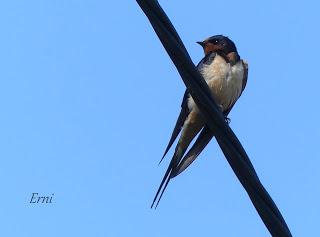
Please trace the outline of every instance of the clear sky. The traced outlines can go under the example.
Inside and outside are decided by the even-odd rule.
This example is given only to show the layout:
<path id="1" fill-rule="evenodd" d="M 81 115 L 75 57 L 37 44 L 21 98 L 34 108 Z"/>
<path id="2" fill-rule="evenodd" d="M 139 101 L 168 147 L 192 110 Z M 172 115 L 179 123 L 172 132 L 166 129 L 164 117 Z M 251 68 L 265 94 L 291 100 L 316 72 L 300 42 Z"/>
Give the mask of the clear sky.
<path id="1" fill-rule="evenodd" d="M 153 236 L 270 236 L 241 185 L 233 173 L 214 139 L 196 162 L 184 173 L 171 182 L 157 210 L 151 210 L 150 205 L 169 161 L 172 151 L 161 166 L 157 165 L 167 143 L 179 111 L 184 85 L 146 18 L 135 1 L 70 0 L 26 1 L 11 0 L 0 2 L 0 64 L 0 145 L 0 180 L 1 185 L 0 206 L 0 236 L 38 237 L 43 236 L 92 236 L 96 237 Z M 202 49 L 195 42 L 215 34 L 226 34 L 236 43 L 240 55 L 249 62 L 249 77 L 246 89 L 231 114 L 231 126 L 247 151 L 262 181 L 281 211 L 294 236 L 319 236 L 320 189 L 319 112 L 319 41 L 320 5 L 318 1 L 275 1 L 220 1 L 202 0 L 198 1 L 164 1 L 160 2 L 174 24 L 195 63 L 203 57 Z M 55 194 L 51 204 L 29 204 L 33 191 L 43 195 Z"/>

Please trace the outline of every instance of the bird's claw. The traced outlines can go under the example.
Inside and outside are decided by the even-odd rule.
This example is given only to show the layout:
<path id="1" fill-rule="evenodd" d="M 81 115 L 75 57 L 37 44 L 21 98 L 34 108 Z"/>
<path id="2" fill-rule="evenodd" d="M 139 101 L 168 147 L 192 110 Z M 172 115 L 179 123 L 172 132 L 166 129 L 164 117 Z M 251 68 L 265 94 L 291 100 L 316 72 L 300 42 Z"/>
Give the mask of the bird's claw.
<path id="1" fill-rule="evenodd" d="M 229 117 L 225 116 L 225 120 L 227 124 L 230 124 L 231 120 Z"/>

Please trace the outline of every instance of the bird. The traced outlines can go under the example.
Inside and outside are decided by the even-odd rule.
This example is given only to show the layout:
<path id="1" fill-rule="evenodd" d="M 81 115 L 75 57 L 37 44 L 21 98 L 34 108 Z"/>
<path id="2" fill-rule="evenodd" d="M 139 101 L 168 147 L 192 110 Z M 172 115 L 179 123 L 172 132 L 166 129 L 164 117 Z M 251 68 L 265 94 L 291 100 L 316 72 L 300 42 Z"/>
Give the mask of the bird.
<path id="1" fill-rule="evenodd" d="M 202 41 L 197 42 L 202 48 L 204 52 L 204 56 L 197 66 L 197 69 L 205 80 L 212 94 L 213 98 L 219 107 L 224 116 L 227 123 L 229 124 L 230 120 L 227 116 L 246 87 L 248 75 L 248 64 L 245 60 L 241 59 L 236 47 L 233 41 L 224 35 L 214 35 Z M 192 97 L 186 89 L 181 104 L 181 110 L 170 138 L 169 142 L 159 163 L 160 164 L 170 149 L 179 134 L 180 135 L 171 160 L 155 196 L 152 203 L 151 208 L 157 207 L 170 180 L 183 172 L 199 155 L 215 134 L 207 125 Z M 197 139 L 189 150 L 185 156 L 185 154 L 190 144 L 199 133 L 199 135 Z"/>

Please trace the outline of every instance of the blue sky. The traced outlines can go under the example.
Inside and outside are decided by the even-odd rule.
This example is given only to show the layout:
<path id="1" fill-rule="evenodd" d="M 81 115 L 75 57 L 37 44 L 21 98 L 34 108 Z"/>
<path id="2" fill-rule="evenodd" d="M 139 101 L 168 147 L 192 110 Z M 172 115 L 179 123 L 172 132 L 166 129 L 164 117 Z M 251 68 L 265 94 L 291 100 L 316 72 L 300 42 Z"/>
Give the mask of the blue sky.
<path id="1" fill-rule="evenodd" d="M 270 236 L 251 203 L 247 195 L 233 173 L 215 142 L 213 140 L 196 162 L 183 174 L 171 182 L 157 210 L 149 208 L 171 154 L 161 166 L 157 166 L 168 140 L 178 113 L 184 86 L 175 69 L 144 15 L 135 1 L 72 0 L 68 1 L 21 1 L 13 0 L 0 2 L 0 26 L 2 33 L 0 40 L 1 63 L 0 106 L 1 110 L 0 123 L 0 175 L 1 185 L 0 208 L 1 236 L 149 236 Z M 240 55 L 249 62 L 249 77 L 246 89 L 231 114 L 231 126 L 247 151 L 263 183 L 279 207 L 294 236 L 318 236 L 320 187 L 319 119 L 319 75 L 318 71 L 320 7 L 318 1 L 234 1 L 204 1 L 160 1 L 179 33 L 195 63 L 203 57 L 203 52 L 195 42 L 215 34 L 226 34 L 236 43 Z M 54 193 L 53 204 L 29 204 L 33 191 L 46 196 Z"/>

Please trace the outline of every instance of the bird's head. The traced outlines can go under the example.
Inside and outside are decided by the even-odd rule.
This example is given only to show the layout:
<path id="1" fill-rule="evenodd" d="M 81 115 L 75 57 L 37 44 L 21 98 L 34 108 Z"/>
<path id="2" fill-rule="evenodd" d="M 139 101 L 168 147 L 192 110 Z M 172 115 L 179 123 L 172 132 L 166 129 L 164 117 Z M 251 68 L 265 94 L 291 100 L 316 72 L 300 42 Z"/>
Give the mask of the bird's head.
<path id="1" fill-rule="evenodd" d="M 198 42 L 196 43 L 200 44 L 203 48 L 205 55 L 212 52 L 223 53 L 224 55 L 228 55 L 230 53 L 236 53 L 237 55 L 237 50 L 235 44 L 229 38 L 222 35 L 216 35 L 206 39 L 203 41 Z"/>

